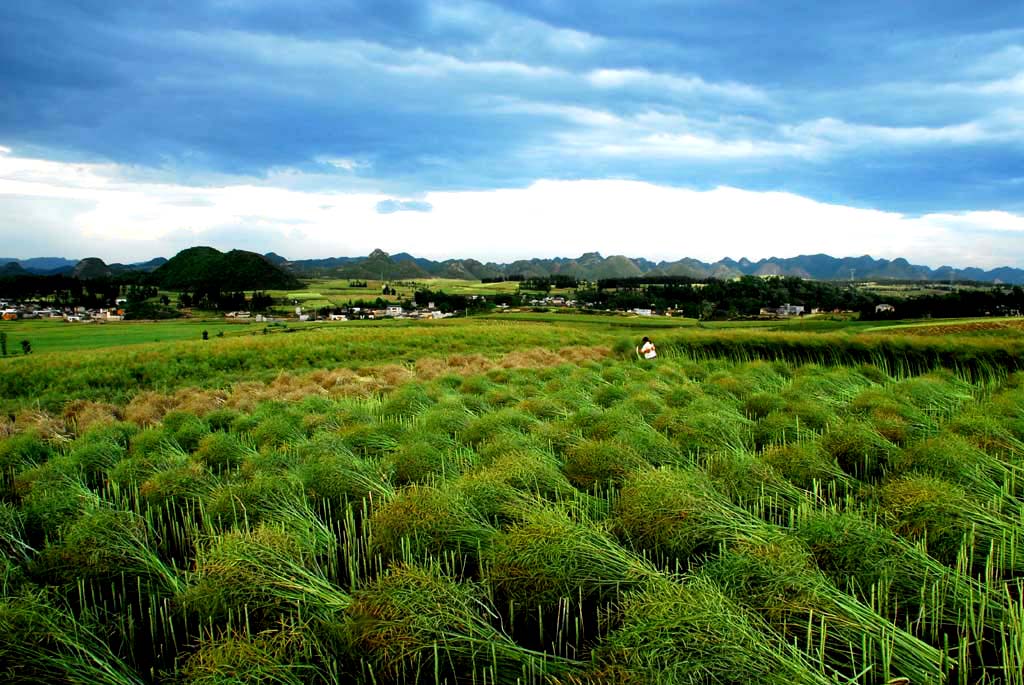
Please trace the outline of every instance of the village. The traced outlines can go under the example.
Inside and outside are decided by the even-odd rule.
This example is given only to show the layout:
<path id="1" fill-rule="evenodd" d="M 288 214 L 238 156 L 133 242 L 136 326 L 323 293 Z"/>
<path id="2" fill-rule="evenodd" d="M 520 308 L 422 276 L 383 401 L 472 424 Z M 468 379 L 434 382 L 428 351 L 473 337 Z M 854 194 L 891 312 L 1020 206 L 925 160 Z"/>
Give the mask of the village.
<path id="1" fill-rule="evenodd" d="M 118 298 L 115 303 L 115 307 L 88 308 L 80 306 L 59 308 L 55 307 L 40 307 L 30 302 L 0 301 L 0 318 L 5 321 L 35 319 L 61 319 L 68 322 L 93 322 L 122 321 L 125 316 L 124 306 L 127 301 L 123 298 Z"/>
<path id="2" fill-rule="evenodd" d="M 282 320 L 315 321 L 319 320 L 338 321 L 394 319 L 411 320 L 434 320 L 466 315 L 464 310 L 441 311 L 432 301 L 422 307 L 393 304 L 384 307 L 354 306 L 340 307 L 329 310 L 306 309 L 296 304 L 293 314 L 272 314 L 238 310 L 222 313 L 223 318 L 268 323 Z M 33 302 L 0 301 L 0 318 L 5 321 L 37 319 L 58 319 L 71 323 L 100 323 L 125 320 L 126 298 L 117 298 L 114 307 L 87 308 L 82 306 L 70 307 L 39 306 Z M 493 306 L 495 311 L 512 313 L 551 308 L 562 310 L 581 308 L 577 300 L 558 295 L 527 300 L 524 307 L 514 307 L 503 303 L 491 305 L 483 295 L 474 295 L 466 298 L 481 309 Z M 758 318 L 776 319 L 827 313 L 839 314 L 850 313 L 842 310 L 824 310 L 786 303 L 780 307 L 760 307 Z M 609 310 L 605 313 L 627 314 L 645 317 L 656 316 L 683 316 L 682 310 L 670 308 L 660 310 L 654 307 L 635 307 L 625 310 Z M 875 306 L 876 313 L 894 313 L 894 305 L 882 303 Z M 191 310 L 184 310 L 183 316 L 191 316 Z"/>

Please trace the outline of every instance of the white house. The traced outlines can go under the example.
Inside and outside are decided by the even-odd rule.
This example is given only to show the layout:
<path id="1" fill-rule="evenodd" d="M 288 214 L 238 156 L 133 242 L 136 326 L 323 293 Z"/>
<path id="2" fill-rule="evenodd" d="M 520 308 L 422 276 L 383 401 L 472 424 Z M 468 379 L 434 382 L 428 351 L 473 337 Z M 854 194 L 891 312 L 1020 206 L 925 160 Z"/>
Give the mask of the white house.
<path id="1" fill-rule="evenodd" d="M 391 305 L 386 307 L 385 316 L 390 317 L 400 317 L 403 313 L 403 307 L 395 305 Z"/>
<path id="2" fill-rule="evenodd" d="M 895 307 L 890 304 L 882 303 L 877 305 L 876 304 L 875 313 L 888 312 L 895 312 Z"/>

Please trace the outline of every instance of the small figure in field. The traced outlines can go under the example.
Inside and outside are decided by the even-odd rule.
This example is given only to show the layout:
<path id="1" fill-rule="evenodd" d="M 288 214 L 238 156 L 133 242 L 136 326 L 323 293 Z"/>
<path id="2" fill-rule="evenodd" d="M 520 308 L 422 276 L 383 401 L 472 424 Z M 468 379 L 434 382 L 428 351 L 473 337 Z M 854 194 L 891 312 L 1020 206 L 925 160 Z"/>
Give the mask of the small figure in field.
<path id="1" fill-rule="evenodd" d="M 652 341 L 648 337 L 644 336 L 640 345 L 637 349 L 638 356 L 641 356 L 646 359 L 653 359 L 657 357 L 656 347 Z"/>

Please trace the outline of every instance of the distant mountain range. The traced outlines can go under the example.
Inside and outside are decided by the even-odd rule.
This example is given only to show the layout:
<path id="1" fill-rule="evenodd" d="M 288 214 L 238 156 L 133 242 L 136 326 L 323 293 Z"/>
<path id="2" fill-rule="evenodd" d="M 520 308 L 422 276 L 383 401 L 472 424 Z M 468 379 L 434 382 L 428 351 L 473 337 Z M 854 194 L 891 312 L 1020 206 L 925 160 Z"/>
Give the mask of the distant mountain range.
<path id="1" fill-rule="evenodd" d="M 103 277 L 126 271 L 150 271 L 170 288 L 182 287 L 207 273 L 222 274 L 225 287 L 253 288 L 295 287 L 293 278 L 327 277 L 360 279 L 493 278 L 521 275 L 528 278 L 565 275 L 587 280 L 644 276 L 682 276 L 696 279 L 717 278 L 726 279 L 743 275 L 780 275 L 822 280 L 974 281 L 995 283 L 1024 284 L 1024 269 L 1005 267 L 989 270 L 943 266 L 937 269 L 911 264 L 905 259 L 875 259 L 869 256 L 838 258 L 823 254 L 763 259 L 757 261 L 725 259 L 712 263 L 686 258 L 676 261 L 653 261 L 616 255 L 605 257 L 594 251 L 574 258 L 530 259 L 507 263 L 481 262 L 474 259 L 454 259 L 435 261 L 402 253 L 391 255 L 378 249 L 364 257 L 336 257 L 320 259 L 291 260 L 274 253 L 263 255 L 237 250 L 222 254 L 212 248 L 189 248 L 170 260 L 159 258 L 144 263 L 107 265 L 95 258 L 76 261 L 52 257 L 21 260 L 0 257 L 0 276 L 22 273 L 76 275 L 83 278 Z M 252 278 L 266 278 L 268 283 L 249 283 Z"/>
<path id="2" fill-rule="evenodd" d="M 758 261 L 725 259 L 711 263 L 689 258 L 659 262 L 616 255 L 605 257 L 595 251 L 576 258 L 531 259 L 502 264 L 493 262 L 483 263 L 473 259 L 434 261 L 402 253 L 391 255 L 376 249 L 369 256 L 358 258 L 342 257 L 338 258 L 289 261 L 278 255 L 266 255 L 272 261 L 300 277 L 327 277 L 371 279 L 450 278 L 482 279 L 521 275 L 528 278 L 558 275 L 568 275 L 587 280 L 644 276 L 682 276 L 697 279 L 716 278 L 725 279 L 746 275 L 771 275 L 792 276 L 820 280 L 849 280 L 970 281 L 1024 284 L 1024 269 L 1004 267 L 987 271 L 977 268 L 955 269 L 946 265 L 937 269 L 911 264 L 905 259 L 875 259 L 869 256 L 838 258 L 823 254 L 764 259 Z"/>

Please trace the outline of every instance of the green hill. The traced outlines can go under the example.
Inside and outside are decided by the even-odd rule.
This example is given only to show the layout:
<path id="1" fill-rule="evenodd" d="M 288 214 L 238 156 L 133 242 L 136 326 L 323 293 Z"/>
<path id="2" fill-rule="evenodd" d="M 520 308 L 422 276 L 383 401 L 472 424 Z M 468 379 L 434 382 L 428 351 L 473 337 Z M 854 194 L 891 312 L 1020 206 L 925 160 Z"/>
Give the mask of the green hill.
<path id="1" fill-rule="evenodd" d="M 222 290 L 272 289 L 287 289 L 300 287 L 301 283 L 296 278 L 257 253 L 239 250 L 223 253 L 211 247 L 193 247 L 180 252 L 153 272 L 153 278 L 161 288 L 170 289 L 210 288 L 215 286 Z"/>

